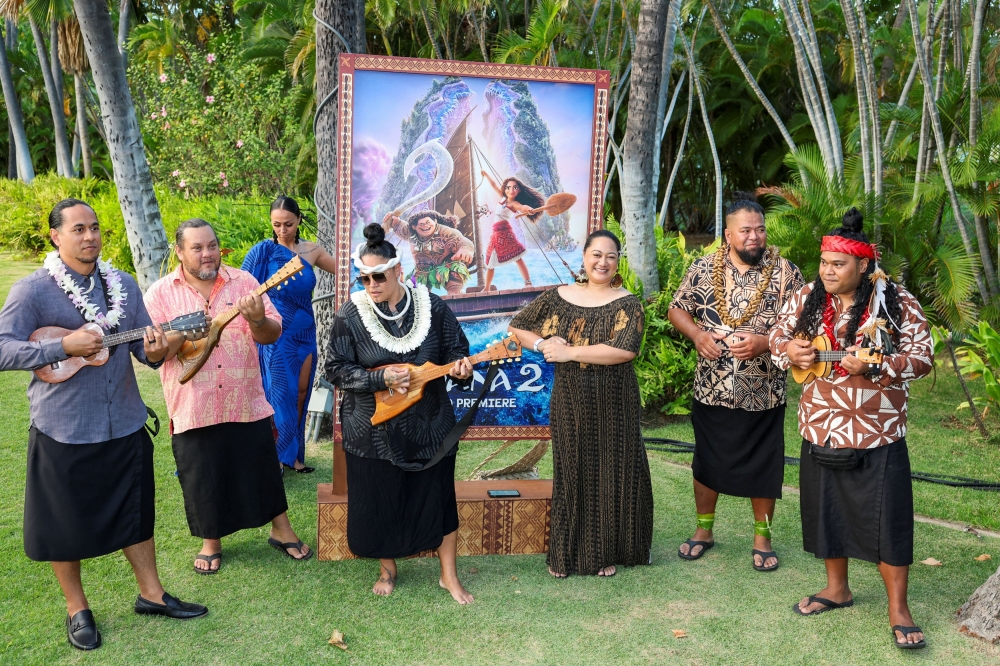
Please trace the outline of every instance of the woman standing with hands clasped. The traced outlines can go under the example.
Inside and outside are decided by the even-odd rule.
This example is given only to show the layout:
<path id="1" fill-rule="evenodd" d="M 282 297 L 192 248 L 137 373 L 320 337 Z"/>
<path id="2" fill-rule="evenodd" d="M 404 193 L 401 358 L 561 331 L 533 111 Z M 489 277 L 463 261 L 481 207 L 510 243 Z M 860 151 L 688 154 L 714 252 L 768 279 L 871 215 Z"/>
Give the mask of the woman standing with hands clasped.
<path id="1" fill-rule="evenodd" d="M 594 231 L 587 239 L 583 250 L 583 274 L 576 283 L 550 289 L 516 315 L 508 328 L 527 346 L 543 353 L 546 361 L 556 365 L 550 408 L 554 471 L 550 542 L 547 560 L 550 574 L 560 579 L 570 574 L 614 576 L 618 565 L 629 566 L 649 563 L 652 534 L 653 502 L 649 469 L 640 429 L 640 399 L 637 379 L 631 363 L 639 351 L 644 329 L 644 316 L 640 300 L 622 287 L 622 280 L 617 271 L 621 249 L 619 240 L 607 230 Z"/>

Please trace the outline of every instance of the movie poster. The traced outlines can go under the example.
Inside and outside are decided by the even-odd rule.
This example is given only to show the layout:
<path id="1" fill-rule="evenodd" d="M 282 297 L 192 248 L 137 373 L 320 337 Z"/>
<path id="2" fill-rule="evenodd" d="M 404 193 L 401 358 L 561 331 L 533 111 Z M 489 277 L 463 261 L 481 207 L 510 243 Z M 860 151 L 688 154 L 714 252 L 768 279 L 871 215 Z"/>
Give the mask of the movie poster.
<path id="1" fill-rule="evenodd" d="M 601 226 L 609 73 L 602 71 L 356 55 L 340 56 L 339 109 L 338 221 L 337 253 L 337 299 L 342 304 L 358 286 L 350 254 L 363 239 L 362 228 L 369 223 L 381 223 L 400 252 L 405 275 L 445 299 L 462 324 L 474 354 L 503 336 L 514 313 L 545 291 L 573 281 L 580 270 L 582 244 L 589 232 Z M 548 437 L 548 406 L 555 369 L 528 348 L 519 362 L 503 365 L 486 393 L 468 438 L 486 439 Z M 458 418 L 465 412 L 481 389 L 488 367 L 478 365 L 471 393 L 449 383 L 449 392 Z"/>

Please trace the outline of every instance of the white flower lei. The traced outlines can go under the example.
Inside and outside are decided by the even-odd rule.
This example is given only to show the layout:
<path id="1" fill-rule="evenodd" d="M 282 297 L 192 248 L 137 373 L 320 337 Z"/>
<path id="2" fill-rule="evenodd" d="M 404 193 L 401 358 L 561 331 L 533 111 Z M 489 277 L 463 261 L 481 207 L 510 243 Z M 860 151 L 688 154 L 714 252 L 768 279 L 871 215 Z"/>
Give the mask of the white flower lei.
<path id="1" fill-rule="evenodd" d="M 93 304 L 75 283 L 69 274 L 57 251 L 53 251 L 46 255 L 43 265 L 59 286 L 69 297 L 71 301 L 88 322 L 95 322 L 107 331 L 113 328 L 124 318 L 123 306 L 127 298 L 127 293 L 123 290 L 120 276 L 109 263 L 98 258 L 97 263 L 100 276 L 104 279 L 110 301 L 107 315 L 100 312 L 97 306 Z"/>
<path id="2" fill-rule="evenodd" d="M 388 333 L 382 326 L 376 316 L 374 310 L 376 306 L 372 304 L 364 290 L 357 291 L 351 294 L 351 299 L 357 308 L 363 324 L 375 343 L 388 351 L 399 354 L 406 353 L 415 349 L 421 345 L 430 330 L 431 316 L 430 297 L 427 289 L 423 284 L 419 284 L 410 290 L 413 296 L 414 314 L 414 320 L 410 331 L 402 337 L 398 338 Z"/>

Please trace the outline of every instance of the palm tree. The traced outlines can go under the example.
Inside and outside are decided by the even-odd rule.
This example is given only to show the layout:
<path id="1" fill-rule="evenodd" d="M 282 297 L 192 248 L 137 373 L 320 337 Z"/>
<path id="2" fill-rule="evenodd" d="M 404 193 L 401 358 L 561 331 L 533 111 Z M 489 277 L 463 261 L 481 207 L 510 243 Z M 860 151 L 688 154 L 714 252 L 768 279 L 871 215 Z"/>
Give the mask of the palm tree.
<path id="1" fill-rule="evenodd" d="M 540 0 L 532 14 L 526 38 L 509 30 L 498 37 L 492 60 L 502 63 L 559 66 L 554 43 L 560 39 L 572 43 L 577 39 L 580 33 L 579 28 L 564 15 L 568 0 Z M 662 52 L 657 54 L 662 60 Z M 659 41 L 662 47 L 662 34 Z"/>
<path id="2" fill-rule="evenodd" d="M 621 222 L 625 232 L 630 267 L 642 282 L 644 293 L 650 295 L 657 293 L 660 288 L 656 257 L 655 231 L 656 221 L 656 183 L 652 182 L 653 166 L 653 147 L 649 137 L 655 136 L 658 119 L 657 109 L 662 77 L 663 45 L 669 0 L 642 0 L 639 17 L 631 80 L 629 110 L 622 154 L 621 183 L 623 213 Z M 536 15 L 546 3 L 542 2 L 536 11 Z M 533 20 L 530 35 L 535 24 Z"/>
<path id="3" fill-rule="evenodd" d="M 10 135 L 13 140 L 15 151 L 17 173 L 22 181 L 29 183 L 34 179 L 34 170 L 25 129 L 21 106 L 15 88 L 9 61 L 7 57 L 7 40 L 3 38 L 0 50 L 0 82 L 3 90 L 10 130 Z M 13 22 L 8 21 L 7 25 L 8 31 Z M 8 7 L 4 5 L 0 9 L 7 11 Z"/>
<path id="4" fill-rule="evenodd" d="M 137 278 L 141 288 L 145 289 L 160 276 L 160 269 L 166 265 L 168 246 L 137 119 L 121 55 L 118 49 L 107 5 L 104 0 L 74 0 L 75 9 L 99 98 L 116 185 Z"/>
<path id="5" fill-rule="evenodd" d="M 90 68 L 83 42 L 77 17 L 73 16 L 59 23 L 59 46 L 58 55 L 63 71 L 74 76 L 74 87 L 76 107 L 76 133 L 80 146 L 83 165 L 83 174 L 85 178 L 89 178 L 93 175 L 86 116 L 86 106 L 84 90 L 86 83 L 86 75 Z"/>

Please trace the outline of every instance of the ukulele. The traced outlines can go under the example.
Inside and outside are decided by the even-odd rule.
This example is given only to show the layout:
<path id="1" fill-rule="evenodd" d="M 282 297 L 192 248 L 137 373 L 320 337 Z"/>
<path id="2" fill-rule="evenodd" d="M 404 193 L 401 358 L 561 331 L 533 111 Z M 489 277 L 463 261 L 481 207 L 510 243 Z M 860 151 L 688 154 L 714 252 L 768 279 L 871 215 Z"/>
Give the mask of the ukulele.
<path id="1" fill-rule="evenodd" d="M 428 382 L 447 375 L 455 364 L 439 365 L 427 362 L 419 366 L 411 364 L 392 364 L 375 368 L 373 370 L 383 369 L 391 366 L 407 368 L 410 372 L 409 387 L 405 393 L 391 389 L 375 392 L 376 410 L 371 419 L 372 425 L 378 425 L 395 417 L 407 410 L 422 399 L 424 387 Z M 488 361 L 494 364 L 510 363 L 521 357 L 521 345 L 515 334 L 509 334 L 502 339 L 491 344 L 483 351 L 468 358 L 473 365 Z"/>
<path id="2" fill-rule="evenodd" d="M 222 331 L 239 313 L 238 307 L 234 307 L 211 320 L 207 336 L 201 340 L 185 342 L 176 355 L 176 359 L 182 363 L 183 368 L 179 382 L 184 385 L 198 372 L 208 359 L 211 353 L 218 345 Z M 259 296 L 273 288 L 280 290 L 283 283 L 287 284 L 290 279 L 294 280 L 296 274 L 304 269 L 301 259 L 297 254 L 253 292 Z"/>
<path id="3" fill-rule="evenodd" d="M 833 363 L 841 361 L 845 356 L 854 355 L 863 363 L 880 364 L 882 360 L 882 349 L 874 347 L 870 348 L 861 348 L 853 352 L 842 351 L 833 351 L 830 339 L 825 335 L 819 335 L 813 339 L 812 344 L 816 351 L 814 362 L 809 368 L 803 369 L 796 366 L 792 366 L 792 375 L 795 381 L 801 384 L 809 382 L 819 377 L 827 377 L 833 370 Z"/>
<path id="4" fill-rule="evenodd" d="M 104 365 L 110 357 L 108 348 L 143 338 L 146 333 L 146 328 L 140 328 L 103 336 L 103 348 L 98 352 L 87 357 L 75 356 L 33 369 L 35 376 L 42 381 L 49 383 L 61 383 L 72 377 L 83 367 Z M 177 317 L 169 322 L 162 324 L 163 331 L 204 331 L 209 325 L 204 312 L 199 311 Z M 43 341 L 62 338 L 75 331 L 55 326 L 48 326 L 37 329 L 29 338 L 30 341 Z M 88 323 L 83 327 L 103 335 L 103 329 L 95 323 Z"/>

